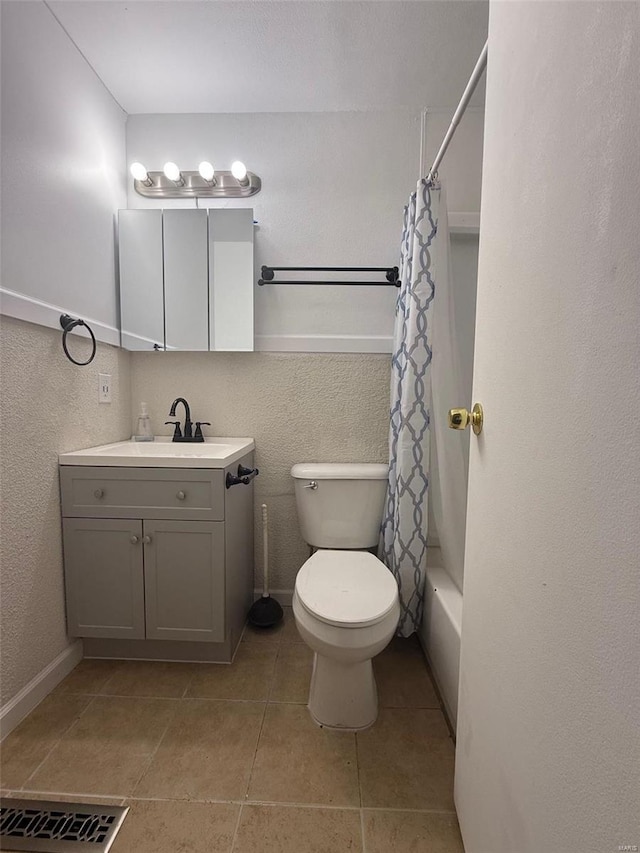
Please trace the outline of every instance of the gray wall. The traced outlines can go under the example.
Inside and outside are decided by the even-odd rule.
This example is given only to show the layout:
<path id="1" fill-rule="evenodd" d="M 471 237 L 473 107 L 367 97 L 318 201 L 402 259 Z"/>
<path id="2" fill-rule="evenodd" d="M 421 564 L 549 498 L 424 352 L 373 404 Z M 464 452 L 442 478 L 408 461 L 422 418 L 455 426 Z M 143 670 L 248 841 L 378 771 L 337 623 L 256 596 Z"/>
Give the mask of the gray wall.
<path id="1" fill-rule="evenodd" d="M 113 344 L 119 343 L 115 264 L 115 211 L 125 203 L 125 115 L 43 2 L 2 3 L 2 282 L 2 312 L 21 319 L 57 327 L 60 310 L 92 320 L 97 338 Z"/>

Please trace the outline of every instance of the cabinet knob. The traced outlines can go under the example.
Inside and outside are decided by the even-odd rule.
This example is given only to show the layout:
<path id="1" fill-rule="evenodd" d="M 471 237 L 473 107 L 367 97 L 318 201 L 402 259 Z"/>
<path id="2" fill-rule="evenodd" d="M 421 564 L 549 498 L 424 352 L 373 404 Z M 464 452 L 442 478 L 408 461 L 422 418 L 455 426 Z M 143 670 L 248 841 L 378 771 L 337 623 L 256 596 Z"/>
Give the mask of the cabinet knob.
<path id="1" fill-rule="evenodd" d="M 152 541 L 152 537 L 149 535 L 144 535 L 142 539 L 142 542 L 145 544 L 150 544 Z"/>
<path id="2" fill-rule="evenodd" d="M 177 499 L 181 501 L 185 500 L 186 496 L 185 492 L 181 490 L 179 490 L 176 495 Z"/>
<path id="3" fill-rule="evenodd" d="M 94 496 L 96 499 L 100 499 L 104 497 L 104 490 L 101 488 L 99 488 L 94 491 Z"/>
<path id="4" fill-rule="evenodd" d="M 139 541 L 139 537 L 137 535 L 133 535 L 130 537 L 130 541 L 132 545 L 138 544 Z"/>

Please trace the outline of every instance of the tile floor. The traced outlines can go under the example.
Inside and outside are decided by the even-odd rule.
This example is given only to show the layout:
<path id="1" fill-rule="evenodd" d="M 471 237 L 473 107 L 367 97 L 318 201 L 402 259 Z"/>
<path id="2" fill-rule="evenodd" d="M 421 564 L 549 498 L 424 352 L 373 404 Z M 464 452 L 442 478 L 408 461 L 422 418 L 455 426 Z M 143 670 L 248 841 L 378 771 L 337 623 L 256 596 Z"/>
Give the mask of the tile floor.
<path id="1" fill-rule="evenodd" d="M 247 629 L 233 666 L 84 660 L 3 743 L 0 782 L 5 795 L 126 803 L 132 807 L 111 853 L 464 853 L 452 800 L 454 748 L 419 646 L 415 640 L 396 640 L 374 661 L 380 701 L 379 721 L 369 730 L 358 734 L 333 732 L 315 727 L 306 709 L 312 654 L 299 638 L 289 608 L 283 624 L 268 633 Z"/>

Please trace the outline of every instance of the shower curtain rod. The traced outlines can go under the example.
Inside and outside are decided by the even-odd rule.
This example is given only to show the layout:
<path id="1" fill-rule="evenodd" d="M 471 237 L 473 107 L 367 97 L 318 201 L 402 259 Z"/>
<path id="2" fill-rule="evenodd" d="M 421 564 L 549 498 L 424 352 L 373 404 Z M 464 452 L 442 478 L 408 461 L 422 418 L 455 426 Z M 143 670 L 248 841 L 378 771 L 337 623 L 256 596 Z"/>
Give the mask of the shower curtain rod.
<path id="1" fill-rule="evenodd" d="M 446 152 L 452 138 L 473 94 L 481 76 L 487 66 L 488 42 L 487 40 L 479 57 L 445 136 L 431 168 L 427 176 L 427 180 L 432 180 L 437 173 L 438 168 Z"/>

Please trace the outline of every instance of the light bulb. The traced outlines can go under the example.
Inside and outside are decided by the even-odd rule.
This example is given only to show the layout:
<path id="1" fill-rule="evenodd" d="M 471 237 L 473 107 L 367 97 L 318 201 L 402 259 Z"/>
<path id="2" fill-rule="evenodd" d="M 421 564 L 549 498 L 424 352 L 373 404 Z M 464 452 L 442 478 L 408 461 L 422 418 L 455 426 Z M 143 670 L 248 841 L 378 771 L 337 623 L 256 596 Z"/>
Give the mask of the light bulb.
<path id="1" fill-rule="evenodd" d="M 199 165 L 198 170 L 200 175 L 204 180 L 208 182 L 212 182 L 214 178 L 215 171 L 213 166 L 210 162 L 206 161 L 202 161 Z"/>
<path id="2" fill-rule="evenodd" d="M 130 167 L 130 172 L 134 179 L 141 182 L 145 182 L 149 180 L 147 170 L 143 164 L 139 162 L 134 162 Z"/>
<path id="3" fill-rule="evenodd" d="M 234 178 L 240 182 L 244 182 L 246 180 L 247 172 L 246 166 L 240 161 L 234 161 L 231 166 L 231 171 Z"/>
<path id="4" fill-rule="evenodd" d="M 181 173 L 177 165 L 173 162 L 169 161 L 170 162 L 165 163 L 163 170 L 166 177 L 170 180 L 177 183 L 181 181 L 182 178 Z"/>

